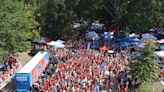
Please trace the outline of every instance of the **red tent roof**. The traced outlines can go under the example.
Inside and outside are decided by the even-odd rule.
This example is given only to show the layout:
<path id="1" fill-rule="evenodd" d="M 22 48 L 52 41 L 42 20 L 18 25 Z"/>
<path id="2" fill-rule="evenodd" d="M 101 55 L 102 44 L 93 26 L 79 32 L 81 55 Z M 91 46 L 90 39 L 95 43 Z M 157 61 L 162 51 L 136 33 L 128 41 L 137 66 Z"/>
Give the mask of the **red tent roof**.
<path id="1" fill-rule="evenodd" d="M 102 50 L 109 50 L 110 48 L 106 46 L 100 46 L 99 49 Z"/>
<path id="2" fill-rule="evenodd" d="M 42 43 L 46 44 L 52 41 L 52 39 L 48 38 L 45 40 L 46 41 Z"/>

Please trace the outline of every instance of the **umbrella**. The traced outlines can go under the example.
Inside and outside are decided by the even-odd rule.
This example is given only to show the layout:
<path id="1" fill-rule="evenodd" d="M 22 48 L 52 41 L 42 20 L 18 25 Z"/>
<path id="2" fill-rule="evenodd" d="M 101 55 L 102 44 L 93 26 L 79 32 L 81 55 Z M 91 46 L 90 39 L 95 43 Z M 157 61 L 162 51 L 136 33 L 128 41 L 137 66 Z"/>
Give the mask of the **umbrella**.
<path id="1" fill-rule="evenodd" d="M 110 49 L 106 46 L 102 46 L 98 48 L 101 50 L 108 50 Z"/>

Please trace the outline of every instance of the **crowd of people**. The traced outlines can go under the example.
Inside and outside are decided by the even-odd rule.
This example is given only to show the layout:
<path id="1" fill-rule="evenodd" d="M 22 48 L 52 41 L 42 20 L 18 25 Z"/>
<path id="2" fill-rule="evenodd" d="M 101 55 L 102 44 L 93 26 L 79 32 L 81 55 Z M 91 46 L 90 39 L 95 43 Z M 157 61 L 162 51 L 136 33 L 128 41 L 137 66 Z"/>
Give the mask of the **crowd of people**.
<path id="1" fill-rule="evenodd" d="M 88 49 L 83 49 L 85 48 L 81 45 L 85 45 L 84 43 L 82 44 L 74 42 L 75 46 L 79 46 L 79 48 L 71 48 L 59 49 L 55 51 L 57 53 L 52 53 L 51 57 L 51 62 L 48 66 L 45 72 L 42 73 L 39 80 L 33 85 L 35 90 L 38 92 L 38 91 L 43 92 L 99 92 L 103 91 L 116 92 L 128 92 L 129 87 L 133 89 L 137 81 L 133 78 L 129 78 L 127 74 L 128 69 L 127 64 L 131 61 L 131 57 L 126 55 L 125 53 L 116 53 L 110 54 L 105 51 L 101 52 L 96 50 Z"/>
<path id="2" fill-rule="evenodd" d="M 17 58 L 13 56 L 9 56 L 4 59 L 4 63 L 2 65 L 1 63 L 0 74 L 0 84 L 1 84 L 6 80 L 12 76 L 20 67 L 21 65 L 19 61 L 18 59 L 17 61 Z"/>

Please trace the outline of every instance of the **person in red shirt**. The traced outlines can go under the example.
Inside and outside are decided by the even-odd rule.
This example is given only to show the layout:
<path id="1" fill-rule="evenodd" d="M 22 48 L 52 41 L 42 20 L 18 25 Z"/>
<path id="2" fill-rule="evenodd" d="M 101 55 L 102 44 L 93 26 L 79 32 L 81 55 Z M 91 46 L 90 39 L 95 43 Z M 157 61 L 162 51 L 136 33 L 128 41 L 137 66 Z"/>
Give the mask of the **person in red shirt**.
<path id="1" fill-rule="evenodd" d="M 89 90 L 87 86 L 86 86 L 84 90 L 86 92 L 90 91 Z"/>
<path id="2" fill-rule="evenodd" d="M 60 87 L 59 92 L 63 92 L 63 89 L 61 88 Z"/>
<path id="3" fill-rule="evenodd" d="M 113 82 L 110 82 L 109 85 L 109 92 L 112 92 L 113 84 Z"/>
<path id="4" fill-rule="evenodd" d="M 120 85 L 119 83 L 117 86 L 117 92 L 121 92 Z"/>
<path id="5" fill-rule="evenodd" d="M 124 92 L 128 92 L 128 86 L 126 85 L 125 89 L 124 87 Z"/>

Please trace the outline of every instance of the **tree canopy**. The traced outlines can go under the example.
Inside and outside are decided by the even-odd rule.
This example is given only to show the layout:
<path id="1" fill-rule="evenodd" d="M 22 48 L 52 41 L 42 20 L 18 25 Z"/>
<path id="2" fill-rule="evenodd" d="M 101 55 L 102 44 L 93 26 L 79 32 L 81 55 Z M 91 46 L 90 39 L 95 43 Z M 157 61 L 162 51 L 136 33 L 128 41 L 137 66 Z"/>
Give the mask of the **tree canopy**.
<path id="1" fill-rule="evenodd" d="M 33 33 L 32 30 L 34 30 L 37 25 L 37 22 L 35 20 L 35 16 L 33 16 L 34 10 L 33 12 L 32 6 L 31 6 L 27 4 L 25 6 L 24 2 L 21 2 L 17 0 L 0 0 L 0 19 L 0 46 L 2 49 L 11 53 L 19 51 L 23 51 L 27 49 L 29 42 L 28 44 L 27 40 L 32 38 L 33 37 Z"/>
<path id="2" fill-rule="evenodd" d="M 162 0 L 108 0 L 0 0 L 1 1 L 0 5 L 0 36 L 1 40 L 0 43 L 0 47 L 6 50 L 14 52 L 17 51 L 22 51 L 28 46 L 26 40 L 28 39 L 35 38 L 35 36 L 39 33 L 35 30 L 41 31 L 41 33 L 45 33 L 54 38 L 58 36 L 59 35 L 63 35 L 65 31 L 66 33 L 71 32 L 72 28 L 72 24 L 77 20 L 84 19 L 90 22 L 94 21 L 95 20 L 100 20 L 100 22 L 107 23 L 109 27 L 113 24 L 117 25 L 118 29 L 128 29 L 131 31 L 141 32 L 152 27 L 154 22 L 159 22 L 161 27 L 164 23 L 164 5 L 163 7 L 164 1 Z"/>
<path id="3" fill-rule="evenodd" d="M 144 30 L 148 29 L 152 27 L 154 22 L 159 22 L 162 24 L 164 23 L 163 20 L 164 12 L 161 12 L 164 10 L 163 1 L 161 0 L 110 0 L 61 0 L 36 0 L 33 2 L 37 1 L 38 5 L 37 5 L 39 8 L 37 12 L 37 20 L 40 24 L 41 27 L 44 32 L 53 32 L 57 34 L 62 32 L 63 30 L 68 31 L 71 29 L 71 25 L 73 21 L 81 18 L 86 19 L 90 19 L 91 21 L 96 20 L 104 21 L 108 23 L 109 25 L 116 24 L 119 30 L 120 29 L 128 29 L 132 31 L 142 32 Z"/>
<path id="4" fill-rule="evenodd" d="M 134 57 L 133 62 L 132 62 L 129 64 L 130 68 L 130 73 L 131 75 L 136 77 L 141 83 L 148 82 L 153 82 L 158 80 L 159 71 L 159 67 L 158 63 L 159 61 L 158 56 L 155 55 L 154 52 L 156 48 L 156 46 L 152 43 L 148 42 L 150 43 L 148 43 L 143 47 L 145 48 L 138 48 L 138 50 L 140 53 L 140 54 L 136 56 L 132 56 Z"/>

